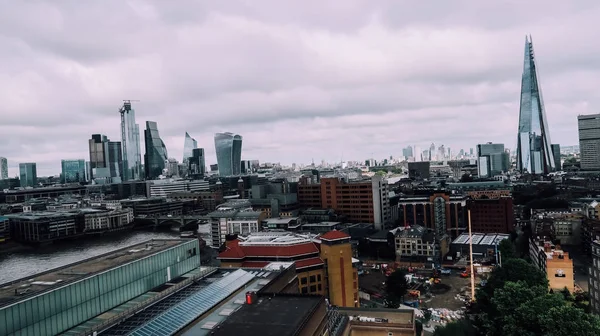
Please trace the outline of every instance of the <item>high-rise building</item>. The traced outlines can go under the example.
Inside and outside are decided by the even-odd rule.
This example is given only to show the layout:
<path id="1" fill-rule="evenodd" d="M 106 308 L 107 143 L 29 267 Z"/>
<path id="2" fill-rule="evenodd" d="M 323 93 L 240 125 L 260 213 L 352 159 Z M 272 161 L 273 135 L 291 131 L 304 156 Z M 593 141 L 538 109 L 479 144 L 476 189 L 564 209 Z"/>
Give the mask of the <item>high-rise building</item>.
<path id="1" fill-rule="evenodd" d="M 199 179 L 203 178 L 206 172 L 206 167 L 204 149 L 202 148 L 196 148 L 192 150 L 192 156 L 188 160 L 188 172 L 189 176 L 195 179 Z"/>
<path id="2" fill-rule="evenodd" d="M 122 154 L 122 146 L 121 142 L 116 141 L 108 141 L 108 157 L 107 155 L 108 162 L 108 167 L 110 171 L 110 175 L 114 183 L 118 182 L 114 178 L 118 178 L 122 180 L 123 176 L 123 170 L 124 166 Z"/>
<path id="3" fill-rule="evenodd" d="M 241 160 L 242 140 L 242 136 L 228 132 L 223 133 L 216 133 L 214 137 L 218 168 L 219 168 L 219 176 L 226 176 L 239 175 L 241 171 Z"/>
<path id="4" fill-rule="evenodd" d="M 412 158 L 413 156 L 413 148 L 412 146 L 408 146 L 405 148 L 403 148 L 402 152 L 405 159 Z"/>
<path id="5" fill-rule="evenodd" d="M 19 165 L 20 181 L 20 185 L 22 188 L 29 187 L 33 187 L 37 185 L 37 174 L 36 163 L 20 163 Z"/>
<path id="6" fill-rule="evenodd" d="M 600 170 L 600 114 L 594 114 L 592 115 L 582 115 L 578 116 L 578 124 L 579 140 L 581 159 L 581 170 Z"/>
<path id="7" fill-rule="evenodd" d="M 555 170 L 558 171 L 562 170 L 561 157 L 561 148 L 559 144 L 552 144 L 551 146 L 553 157 L 555 164 Z"/>
<path id="8" fill-rule="evenodd" d="M 74 183 L 85 182 L 86 173 L 85 172 L 86 167 L 85 160 L 81 159 L 79 160 L 61 160 L 61 183 Z"/>
<path id="9" fill-rule="evenodd" d="M 166 146 L 160 137 L 156 122 L 152 121 L 146 121 L 146 128 L 144 132 L 145 138 L 145 149 L 144 162 L 146 179 L 155 179 L 162 175 L 168 161 L 168 156 Z"/>
<path id="10" fill-rule="evenodd" d="M 8 163 L 6 158 L 2 157 L 0 157 L 0 180 L 8 179 Z"/>
<path id="11" fill-rule="evenodd" d="M 500 174 L 509 170 L 510 166 L 510 162 L 509 157 L 505 150 L 504 144 L 496 144 L 489 142 L 488 143 L 477 145 L 477 153 L 478 159 L 477 161 L 479 177 L 491 177 Z"/>
<path id="12" fill-rule="evenodd" d="M 121 116 L 121 135 L 123 170 L 123 181 L 133 180 L 137 180 L 141 178 L 141 159 L 140 136 L 139 126 L 135 121 L 135 110 L 131 108 L 131 101 L 125 101 L 120 110 Z"/>
<path id="13" fill-rule="evenodd" d="M 524 67 L 522 77 L 520 108 L 517 145 L 517 164 L 516 169 L 523 173 L 527 172 L 531 174 L 544 174 L 555 170 L 555 161 L 552 153 L 551 142 L 548 125 L 546 118 L 543 100 L 536 67 L 536 60 L 534 54 L 531 37 L 526 38 L 525 48 Z"/>
<path id="14" fill-rule="evenodd" d="M 184 147 L 182 163 L 187 163 L 188 159 L 193 156 L 193 149 L 197 149 L 197 141 L 193 138 L 190 136 L 188 132 L 185 133 Z"/>
<path id="15" fill-rule="evenodd" d="M 97 134 L 93 134 L 89 142 L 90 161 L 89 162 L 89 172 L 91 179 L 104 178 L 112 178 L 114 182 L 118 182 L 122 175 L 123 161 L 120 142 L 111 142 L 105 135 Z"/>

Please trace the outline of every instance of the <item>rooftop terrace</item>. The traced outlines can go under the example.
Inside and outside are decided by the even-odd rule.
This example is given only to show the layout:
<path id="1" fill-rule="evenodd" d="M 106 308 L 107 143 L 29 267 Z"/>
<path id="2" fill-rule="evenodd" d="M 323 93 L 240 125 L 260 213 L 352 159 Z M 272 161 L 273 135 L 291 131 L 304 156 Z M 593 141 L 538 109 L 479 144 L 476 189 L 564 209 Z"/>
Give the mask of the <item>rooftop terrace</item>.
<path id="1" fill-rule="evenodd" d="M 0 285 L 0 308 L 26 299 L 68 284 L 69 283 L 89 277 L 144 257 L 149 256 L 178 245 L 185 241 L 180 239 L 174 239 L 170 240 L 151 240 L 135 245 L 90 258 L 28 277 L 16 280 L 6 283 Z"/>

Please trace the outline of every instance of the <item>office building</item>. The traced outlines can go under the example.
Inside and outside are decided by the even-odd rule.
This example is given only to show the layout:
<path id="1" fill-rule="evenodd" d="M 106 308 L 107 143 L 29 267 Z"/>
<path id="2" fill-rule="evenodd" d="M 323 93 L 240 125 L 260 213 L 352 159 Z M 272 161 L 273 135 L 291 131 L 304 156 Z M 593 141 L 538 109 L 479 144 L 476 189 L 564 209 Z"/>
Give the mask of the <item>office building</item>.
<path id="1" fill-rule="evenodd" d="M 241 200 L 231 200 L 218 206 L 215 211 L 209 213 L 206 217 L 208 217 L 211 225 L 211 245 L 216 248 L 222 245 L 226 240 L 227 234 L 238 234 L 244 236 L 257 232 L 262 229 L 261 223 L 266 218 L 266 214 L 261 211 L 254 211 L 251 204 L 248 200 Z"/>
<path id="2" fill-rule="evenodd" d="M 192 150 L 191 158 L 190 156 L 187 161 L 188 167 L 188 176 L 194 179 L 202 179 L 206 175 L 206 171 L 205 154 L 203 148 L 196 148 Z"/>
<path id="3" fill-rule="evenodd" d="M 414 162 L 408 162 L 408 166 L 409 178 L 411 179 L 418 180 L 429 179 L 430 177 L 430 162 L 428 161 L 418 161 Z"/>
<path id="4" fill-rule="evenodd" d="M 159 134 L 157 123 L 152 121 L 146 121 L 146 128 L 144 132 L 145 138 L 145 148 L 144 163 L 146 179 L 156 179 L 162 175 L 168 161 L 168 156 L 166 147 Z"/>
<path id="5" fill-rule="evenodd" d="M 228 132 L 223 133 L 216 133 L 214 137 L 218 168 L 220 176 L 225 176 L 240 175 L 241 171 L 241 160 L 242 140 L 242 136 Z"/>
<path id="6" fill-rule="evenodd" d="M 142 178 L 142 163 L 141 158 L 140 135 L 139 125 L 135 122 L 135 111 L 132 107 L 130 101 L 125 101 L 120 110 L 121 116 L 121 139 L 122 149 L 123 171 L 123 181 L 136 180 Z"/>
<path id="7" fill-rule="evenodd" d="M 581 158 L 581 170 L 600 170 L 600 114 L 594 114 L 592 115 L 582 115 L 578 116 L 578 121 L 579 143 Z"/>
<path id="8" fill-rule="evenodd" d="M 8 179 L 8 162 L 6 158 L 2 157 L 0 157 L 0 180 L 3 180 Z"/>
<path id="9" fill-rule="evenodd" d="M 405 159 L 408 159 L 413 157 L 413 147 L 411 146 L 407 146 L 407 147 L 402 149 L 402 153 Z"/>
<path id="10" fill-rule="evenodd" d="M 190 136 L 188 132 L 185 133 L 184 146 L 183 157 L 182 161 L 183 163 L 187 163 L 189 159 L 189 158 L 193 156 L 193 150 L 198 148 L 197 145 L 197 141 L 193 138 Z"/>
<path id="11" fill-rule="evenodd" d="M 500 233 L 507 234 L 514 230 L 514 213 L 512 196 L 491 199 L 483 197 L 468 200 L 467 205 L 471 213 L 471 223 L 473 232 L 488 233 Z"/>
<path id="12" fill-rule="evenodd" d="M 85 170 L 86 166 L 85 164 L 85 160 L 81 159 L 82 160 L 61 160 L 61 183 L 65 184 L 66 183 L 75 183 L 86 182 L 85 177 L 86 175 Z"/>
<path id="13" fill-rule="evenodd" d="M 531 37 L 526 38 L 525 49 L 524 67 L 522 77 L 519 122 L 518 127 L 517 150 L 516 154 L 517 158 L 516 169 L 522 173 L 539 174 L 548 174 L 556 169 L 555 162 L 551 146 L 551 141 L 544 106 L 540 84 L 538 78 L 534 53 Z"/>
<path id="14" fill-rule="evenodd" d="M 110 182 L 118 183 L 121 182 L 122 174 L 123 161 L 120 142 L 113 142 L 109 140 L 107 136 L 100 134 L 93 134 L 89 142 L 89 150 L 90 156 L 89 167 L 90 171 L 89 174 L 91 178 L 97 181 L 104 180 Z"/>
<path id="15" fill-rule="evenodd" d="M 29 187 L 33 187 L 37 185 L 37 174 L 36 163 L 20 163 L 19 168 L 20 186 L 23 188 Z"/>
<path id="16" fill-rule="evenodd" d="M 555 291 L 559 291 L 567 288 L 572 294 L 575 289 L 575 282 L 573 268 L 573 260 L 569 258 L 569 253 L 562 250 L 560 246 L 553 243 L 548 239 L 535 236 L 530 239 L 529 247 L 530 257 L 532 264 L 545 273 L 549 282 L 549 288 Z"/>
<path id="17" fill-rule="evenodd" d="M 472 246 L 474 258 L 484 258 L 488 257 L 493 258 L 495 257 L 498 249 L 497 248 L 501 241 L 511 237 L 507 234 L 497 234 L 493 233 L 487 234 L 472 232 Z M 468 233 L 463 233 L 452 242 L 450 246 L 450 254 L 447 256 L 453 258 L 447 260 L 456 260 L 463 256 L 469 256 L 471 246 L 469 235 Z"/>
<path id="18" fill-rule="evenodd" d="M 388 195 L 389 191 L 387 182 L 383 177 L 376 175 L 369 180 L 347 181 L 338 177 L 321 177 L 319 183 L 313 183 L 309 177 L 303 176 L 298 185 L 298 202 L 302 208 L 308 208 L 333 209 L 336 213 L 346 216 L 349 222 L 360 223 L 373 223 L 377 228 L 382 229 L 386 223 L 391 222 L 389 200 Z"/>
<path id="19" fill-rule="evenodd" d="M 61 334 L 79 325 L 78 329 L 67 333 L 91 335 L 96 333 L 87 330 L 92 326 L 107 321 L 100 316 L 106 312 L 109 316 L 118 316 L 123 310 L 147 300 L 157 294 L 148 292 L 176 279 L 182 281 L 181 276 L 200 266 L 199 249 L 198 240 L 152 240 L 68 265 L 26 278 L 20 279 L 0 289 L 0 334 L 30 336 Z M 138 301 L 133 300 L 139 297 Z"/>
<path id="20" fill-rule="evenodd" d="M 508 153 L 505 152 L 504 144 L 496 144 L 490 142 L 477 145 L 477 154 L 478 158 L 477 162 L 478 168 L 478 173 L 479 177 L 492 177 L 508 171 L 510 167 L 510 162 Z"/>
<path id="21" fill-rule="evenodd" d="M 121 142 L 108 141 L 108 154 L 107 158 L 108 160 L 107 165 L 109 169 L 110 174 L 113 183 L 119 183 L 122 181 L 124 164 L 122 154 L 122 146 Z"/>

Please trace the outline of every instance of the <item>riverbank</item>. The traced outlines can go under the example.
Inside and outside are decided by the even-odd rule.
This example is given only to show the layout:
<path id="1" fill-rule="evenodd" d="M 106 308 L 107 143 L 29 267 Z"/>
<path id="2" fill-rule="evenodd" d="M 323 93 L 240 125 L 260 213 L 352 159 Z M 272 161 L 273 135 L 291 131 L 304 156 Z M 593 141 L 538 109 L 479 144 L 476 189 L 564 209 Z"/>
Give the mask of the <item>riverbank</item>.
<path id="1" fill-rule="evenodd" d="M 7 254 L 23 252 L 34 249 L 34 247 L 26 245 L 11 241 L 6 242 L 0 243 L 0 257 L 3 255 Z"/>

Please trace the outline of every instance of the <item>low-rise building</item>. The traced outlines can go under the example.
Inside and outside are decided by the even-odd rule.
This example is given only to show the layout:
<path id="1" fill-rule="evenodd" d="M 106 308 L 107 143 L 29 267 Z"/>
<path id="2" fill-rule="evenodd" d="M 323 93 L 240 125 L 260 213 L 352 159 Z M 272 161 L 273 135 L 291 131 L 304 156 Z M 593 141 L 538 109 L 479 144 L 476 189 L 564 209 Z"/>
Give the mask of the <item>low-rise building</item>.
<path id="1" fill-rule="evenodd" d="M 10 227 L 8 218 L 3 216 L 0 216 L 0 243 L 5 242 L 9 239 L 10 239 Z"/>
<path id="2" fill-rule="evenodd" d="M 530 242 L 530 257 L 532 262 L 535 266 L 546 274 L 549 282 L 549 288 L 555 290 L 561 290 L 566 287 L 572 294 L 574 291 L 574 284 L 573 261 L 569 258 L 569 254 L 561 249 L 559 245 L 555 245 L 551 241 L 544 239 L 538 239 L 538 237 L 533 237 Z"/>
<path id="3" fill-rule="evenodd" d="M 109 210 L 88 208 L 79 210 L 84 216 L 85 228 L 85 232 L 102 231 L 109 231 L 118 229 L 129 226 L 133 222 L 133 209 L 129 208 L 118 210 Z"/>
<path id="4" fill-rule="evenodd" d="M 281 218 L 268 218 L 262 221 L 262 229 L 266 231 L 269 230 L 278 230 L 295 231 L 299 229 L 303 223 L 301 217 L 283 217 Z"/>
<path id="5" fill-rule="evenodd" d="M 81 213 L 59 212 L 49 212 L 34 212 L 5 215 L 9 220 L 10 230 L 12 238 L 17 241 L 27 243 L 40 243 L 63 239 L 83 233 L 85 229 L 84 217 Z"/>
<path id="6" fill-rule="evenodd" d="M 471 212 L 471 223 L 472 231 L 484 233 L 508 233 L 514 230 L 514 218 L 513 201 L 511 197 L 502 197 L 490 199 L 479 196 L 480 198 L 468 200 L 468 207 Z"/>
<path id="7" fill-rule="evenodd" d="M 507 234 L 485 233 L 471 233 L 473 253 L 474 258 L 495 258 L 498 244 L 503 240 L 511 237 Z M 451 243 L 450 252 L 446 259 L 449 260 L 454 260 L 466 255 L 468 256 L 470 252 L 470 241 L 468 232 L 459 236 Z"/>
<path id="8" fill-rule="evenodd" d="M 350 236 L 340 231 L 331 231 L 320 236 L 295 234 L 288 232 L 261 232 L 252 234 L 246 237 L 240 237 L 227 241 L 225 250 L 219 254 L 222 267 L 260 268 L 273 261 L 288 262 L 294 262 L 298 278 L 299 292 L 305 294 L 321 294 L 328 295 L 331 303 L 337 306 L 358 307 L 358 275 L 356 267 L 358 260 L 354 259 L 350 240 Z"/>
<path id="9" fill-rule="evenodd" d="M 219 206 L 216 210 L 206 215 L 210 219 L 211 229 L 211 243 L 213 247 L 218 247 L 225 243 L 227 234 L 236 234 L 244 236 L 260 231 L 262 228 L 262 222 L 266 217 L 265 213 L 260 211 L 254 211 L 251 206 L 249 200 L 231 200 Z"/>
<path id="10" fill-rule="evenodd" d="M 444 249 L 440 250 L 436 250 L 435 238 L 433 232 L 419 225 L 414 225 L 414 226 L 400 230 L 396 230 L 394 237 L 397 261 L 404 262 L 433 262 L 434 258 L 438 254 L 442 256 L 447 254 L 449 246 L 448 236 L 444 237 L 442 245 Z"/>

